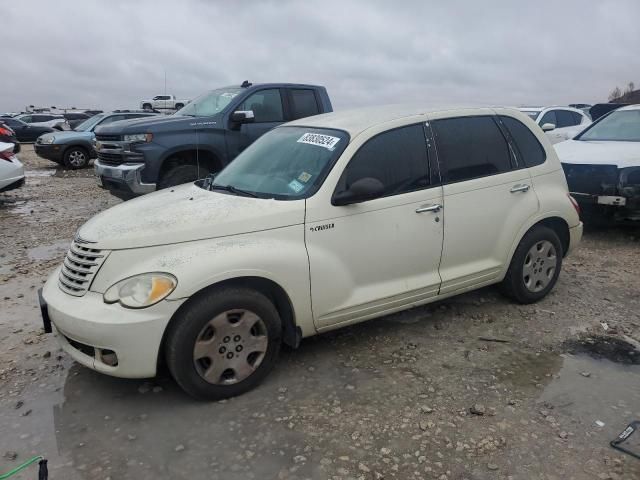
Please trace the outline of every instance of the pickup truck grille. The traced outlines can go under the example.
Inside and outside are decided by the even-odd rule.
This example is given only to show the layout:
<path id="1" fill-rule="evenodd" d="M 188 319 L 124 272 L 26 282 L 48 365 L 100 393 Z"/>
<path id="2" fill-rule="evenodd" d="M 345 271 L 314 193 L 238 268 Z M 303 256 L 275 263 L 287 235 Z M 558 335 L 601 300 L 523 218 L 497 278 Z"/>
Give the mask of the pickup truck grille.
<path id="1" fill-rule="evenodd" d="M 97 156 L 101 163 L 109 165 L 118 165 L 123 164 L 125 160 L 122 154 L 110 153 L 98 151 Z"/>
<path id="2" fill-rule="evenodd" d="M 616 188 L 619 173 L 616 165 L 567 164 L 566 162 L 562 164 L 570 192 L 597 195 L 616 195 Z"/>
<path id="3" fill-rule="evenodd" d="M 71 295 L 78 296 L 83 296 L 88 290 L 95 275 L 107 256 L 108 252 L 87 247 L 74 241 L 66 255 L 59 277 L 59 287 L 65 292 Z"/>
<path id="4" fill-rule="evenodd" d="M 118 141 L 122 140 L 122 136 L 120 135 L 112 135 L 96 134 L 96 140 L 102 142 Z"/>

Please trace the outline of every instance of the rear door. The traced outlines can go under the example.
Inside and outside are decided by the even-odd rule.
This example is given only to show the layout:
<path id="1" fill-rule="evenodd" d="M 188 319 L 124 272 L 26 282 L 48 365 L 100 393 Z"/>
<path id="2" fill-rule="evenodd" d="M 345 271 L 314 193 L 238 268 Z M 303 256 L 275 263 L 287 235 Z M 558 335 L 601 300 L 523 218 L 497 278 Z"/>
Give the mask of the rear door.
<path id="1" fill-rule="evenodd" d="M 443 223 L 441 210 L 436 207 L 442 204 L 442 189 L 439 184 L 437 172 L 428 161 L 424 124 L 420 123 L 378 133 L 361 146 L 348 163 L 335 187 L 335 192 L 343 191 L 359 179 L 370 177 L 380 180 L 385 188 L 381 197 L 349 205 L 337 206 L 314 203 L 327 200 L 313 197 L 307 200 L 306 241 L 310 265 L 312 304 L 314 319 L 317 328 L 326 329 L 339 325 L 355 322 L 422 303 L 437 295 L 440 284 L 438 269 L 442 246 Z"/>
<path id="2" fill-rule="evenodd" d="M 443 249 L 440 270 L 442 279 L 441 294 L 450 293 L 494 282 L 499 276 L 503 267 L 509 260 L 508 255 L 515 239 L 528 218 L 536 214 L 538 207 L 537 197 L 531 186 L 531 178 L 524 165 L 517 165 L 515 155 L 495 117 L 488 115 L 442 119 L 431 122 L 434 131 L 439 163 L 442 174 L 445 216 Z"/>

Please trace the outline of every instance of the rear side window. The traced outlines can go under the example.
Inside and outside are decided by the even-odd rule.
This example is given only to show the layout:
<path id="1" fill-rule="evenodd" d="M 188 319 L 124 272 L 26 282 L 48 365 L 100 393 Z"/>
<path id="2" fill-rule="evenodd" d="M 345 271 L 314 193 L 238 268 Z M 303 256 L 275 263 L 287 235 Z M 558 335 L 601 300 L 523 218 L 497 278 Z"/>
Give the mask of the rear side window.
<path id="1" fill-rule="evenodd" d="M 544 163 L 546 159 L 546 154 L 544 149 L 530 129 L 518 120 L 507 116 L 501 116 L 500 119 L 506 127 L 516 147 L 518 155 L 518 160 L 522 159 L 525 167 L 532 167 Z"/>
<path id="2" fill-rule="evenodd" d="M 575 125 L 578 125 L 582 123 L 584 117 L 579 113 L 577 112 L 571 112 L 574 117 Z"/>
<path id="3" fill-rule="evenodd" d="M 292 120 L 315 115 L 319 114 L 319 110 L 314 91 L 309 89 L 291 89 L 290 91 Z"/>
<path id="4" fill-rule="evenodd" d="M 436 144 L 444 183 L 449 183 L 461 181 L 508 172 L 512 169 L 510 152 L 508 144 L 498 126 L 492 117 L 465 117 L 439 120 L 432 122 L 436 138 Z"/>
<path id="5" fill-rule="evenodd" d="M 385 187 L 383 196 L 395 195 L 424 188 L 429 186 L 429 168 L 425 136 L 422 124 L 398 128 L 382 133 L 367 141 L 354 155 L 344 172 L 341 181 L 342 186 L 347 189 L 356 181 L 363 178 L 370 177 L 378 179 Z"/>

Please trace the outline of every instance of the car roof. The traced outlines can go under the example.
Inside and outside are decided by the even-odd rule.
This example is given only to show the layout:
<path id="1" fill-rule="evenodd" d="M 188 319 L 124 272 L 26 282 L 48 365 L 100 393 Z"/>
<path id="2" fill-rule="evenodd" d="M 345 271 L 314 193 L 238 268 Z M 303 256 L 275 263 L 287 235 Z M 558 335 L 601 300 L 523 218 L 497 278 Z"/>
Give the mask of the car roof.
<path id="1" fill-rule="evenodd" d="M 287 123 L 286 126 L 301 126 L 344 130 L 353 137 L 372 127 L 408 117 L 453 111 L 457 114 L 464 112 L 465 114 L 474 113 L 485 115 L 496 113 L 489 107 L 462 107 L 458 106 L 442 107 L 418 107 L 411 105 L 386 105 L 382 106 L 369 107 L 333 112 L 300 119 Z"/>

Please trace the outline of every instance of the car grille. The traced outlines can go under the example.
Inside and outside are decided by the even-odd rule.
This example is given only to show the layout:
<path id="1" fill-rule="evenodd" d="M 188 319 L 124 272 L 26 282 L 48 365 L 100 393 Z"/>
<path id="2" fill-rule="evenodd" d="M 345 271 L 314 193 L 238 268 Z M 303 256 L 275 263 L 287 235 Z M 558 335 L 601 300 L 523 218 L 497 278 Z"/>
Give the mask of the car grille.
<path id="1" fill-rule="evenodd" d="M 619 172 L 617 166 L 613 165 L 568 164 L 564 163 L 562 164 L 570 192 L 597 195 L 615 195 Z"/>
<path id="2" fill-rule="evenodd" d="M 74 241 L 66 255 L 59 277 L 59 287 L 66 293 L 77 296 L 82 296 L 87 292 L 96 273 L 104 261 L 108 252 L 87 247 Z"/>
<path id="3" fill-rule="evenodd" d="M 99 151 L 97 155 L 101 163 L 111 165 L 119 165 L 125 162 L 124 158 L 121 154 L 101 152 Z"/>
<path id="4" fill-rule="evenodd" d="M 106 142 L 113 141 L 118 141 L 122 140 L 121 135 L 114 135 L 96 134 L 96 140 L 101 142 L 106 141 Z"/>

